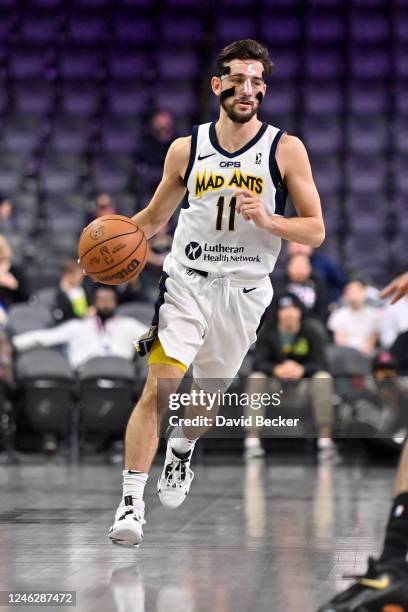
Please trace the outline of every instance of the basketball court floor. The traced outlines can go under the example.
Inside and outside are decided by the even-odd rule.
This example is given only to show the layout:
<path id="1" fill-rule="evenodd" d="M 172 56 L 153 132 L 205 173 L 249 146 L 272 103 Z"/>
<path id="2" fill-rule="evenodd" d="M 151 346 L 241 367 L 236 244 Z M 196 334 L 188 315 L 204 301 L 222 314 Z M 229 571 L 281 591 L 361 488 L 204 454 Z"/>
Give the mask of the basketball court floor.
<path id="1" fill-rule="evenodd" d="M 147 519 L 144 544 L 138 549 L 126 549 L 111 543 L 106 534 L 121 493 L 121 467 L 99 465 L 38 465 L 0 466 L 0 591 L 15 590 L 76 591 L 76 608 L 35 606 L 36 610 L 74 609 L 84 612 L 313 612 L 331 593 L 346 585 L 341 575 L 365 571 L 367 554 L 379 552 L 395 474 L 394 466 L 372 466 L 356 461 L 336 466 L 328 465 L 318 466 L 303 461 L 302 457 L 274 456 L 245 465 L 230 462 L 223 456 L 205 465 L 193 465 L 195 477 L 189 497 L 178 510 L 171 511 L 161 507 L 155 489 L 159 466 L 155 467 L 147 488 Z M 25 605 L 17 609 L 34 609 Z M 4 606 L 0 610 L 16 609 Z"/>

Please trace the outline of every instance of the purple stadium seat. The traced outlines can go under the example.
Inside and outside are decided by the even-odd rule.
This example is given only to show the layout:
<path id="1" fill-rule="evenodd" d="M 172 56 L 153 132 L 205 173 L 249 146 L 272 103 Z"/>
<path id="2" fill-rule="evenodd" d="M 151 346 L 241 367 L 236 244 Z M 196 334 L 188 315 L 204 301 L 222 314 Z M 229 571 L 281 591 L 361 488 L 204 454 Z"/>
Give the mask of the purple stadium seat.
<path id="1" fill-rule="evenodd" d="M 272 88 L 270 92 L 268 91 L 262 104 L 262 109 L 271 114 L 277 113 L 285 113 L 283 112 L 291 113 L 296 111 L 298 103 L 295 86 L 290 82 L 279 84 L 276 89 Z"/>
<path id="2" fill-rule="evenodd" d="M 312 83 L 307 84 L 303 92 L 304 94 L 304 103 L 306 112 L 311 115 L 334 114 L 338 114 L 342 112 L 344 108 L 344 93 L 340 87 L 335 81 L 333 84 L 330 83 L 322 87 L 320 83 Z"/>
<path id="3" fill-rule="evenodd" d="M 39 173 L 41 190 L 47 195 L 73 194 L 77 191 L 79 184 L 80 166 L 75 167 L 71 165 L 62 165 L 50 161 L 44 163 L 41 168 Z"/>
<path id="4" fill-rule="evenodd" d="M 94 79 L 99 76 L 100 62 L 100 46 L 97 47 L 93 46 L 88 49 L 84 48 L 79 48 L 75 45 L 62 50 L 63 51 L 60 63 L 60 70 L 61 76 L 65 79 Z"/>
<path id="5" fill-rule="evenodd" d="M 21 28 L 21 39 L 28 43 L 38 43 L 49 44 L 56 39 L 61 27 L 62 21 L 61 16 L 59 12 L 52 13 L 46 12 L 42 14 L 37 11 L 29 11 L 24 13 Z"/>
<path id="6" fill-rule="evenodd" d="M 384 273 L 386 275 L 391 253 L 391 242 L 381 233 L 362 233 L 357 232 L 353 234 L 349 234 L 345 244 L 346 260 L 350 268 L 367 273 L 375 282 L 384 283 Z"/>
<path id="7" fill-rule="evenodd" d="M 381 114 L 386 112 L 389 96 L 388 90 L 382 87 L 363 86 L 359 84 L 357 85 L 351 85 L 349 93 L 349 109 L 351 113 L 356 115 Z"/>
<path id="8" fill-rule="evenodd" d="M 101 9 L 108 8 L 112 5 L 112 0 L 74 0 L 75 6 L 79 8 L 86 9 Z"/>
<path id="9" fill-rule="evenodd" d="M 342 149 L 344 144 L 345 132 L 344 128 L 340 123 L 337 115 L 322 117 L 314 114 L 310 116 L 304 116 L 302 127 L 302 135 L 307 145 L 311 152 L 322 155 L 329 154 L 338 154 Z"/>
<path id="10" fill-rule="evenodd" d="M 231 16 L 231 14 L 218 14 L 217 34 L 220 44 L 226 44 L 234 40 L 250 38 L 256 38 L 256 25 L 255 21 L 251 19 L 251 12 L 247 15 L 243 14 L 239 17 L 235 16 Z"/>
<path id="11" fill-rule="evenodd" d="M 408 42 L 408 11 L 399 15 L 397 13 L 394 23 L 394 31 L 396 38 L 399 42 L 404 43 Z"/>
<path id="12" fill-rule="evenodd" d="M 369 16 L 366 15 L 362 18 L 355 17 L 351 19 L 351 36 L 354 41 L 362 43 L 372 43 L 379 44 L 384 43 L 387 41 L 389 34 L 389 23 L 387 19 L 381 16 L 377 17 Z"/>
<path id="13" fill-rule="evenodd" d="M 349 120 L 347 133 L 349 148 L 352 153 L 359 154 L 371 154 L 380 153 L 387 148 L 389 140 L 388 125 L 382 118 L 380 114 L 379 116 L 365 117 L 358 116 Z"/>
<path id="14" fill-rule="evenodd" d="M 105 41 L 108 33 L 108 21 L 99 16 L 89 16 L 85 14 L 82 15 L 74 14 L 70 23 L 68 33 L 70 40 L 83 44 L 102 42 Z"/>
<path id="15" fill-rule="evenodd" d="M 48 69 L 52 55 L 49 46 L 24 44 L 10 49 L 10 72 L 13 77 L 17 79 L 34 78 L 44 78 L 45 75 L 49 74 Z"/>
<path id="16" fill-rule="evenodd" d="M 387 78 L 390 70 L 390 59 L 387 52 L 375 49 L 362 52 L 355 49 L 352 56 L 351 65 L 351 72 L 354 77 L 358 79 L 376 79 Z"/>
<path id="17" fill-rule="evenodd" d="M 405 46 L 395 48 L 394 61 L 395 70 L 397 78 L 406 80 L 408 77 L 408 53 Z"/>
<path id="18" fill-rule="evenodd" d="M 121 15 L 116 23 L 115 36 L 117 42 L 136 45 L 150 44 L 154 40 L 156 35 L 152 20 L 140 17 L 136 18 L 132 18 Z"/>
<path id="19" fill-rule="evenodd" d="M 130 177 L 129 171 L 121 164 L 117 163 L 115 156 L 104 158 L 96 159 L 93 164 L 92 174 L 94 190 L 97 192 L 101 192 L 116 193 L 126 191 L 129 185 Z"/>
<path id="20" fill-rule="evenodd" d="M 190 52 L 179 52 L 161 48 L 158 54 L 157 67 L 159 77 L 165 79 L 192 79 L 196 77 L 199 69 L 199 64 L 198 57 Z"/>
<path id="21" fill-rule="evenodd" d="M 108 71 L 111 78 L 116 79 L 144 79 L 148 74 L 148 70 L 149 62 L 147 54 L 140 50 L 125 47 L 123 48 L 116 48 L 112 50 L 108 62 Z"/>
<path id="22" fill-rule="evenodd" d="M 194 43 L 197 44 L 201 42 L 203 37 L 203 21 L 198 18 L 190 18 L 183 16 L 177 19 L 164 15 L 161 20 L 161 24 L 160 28 L 162 41 L 169 44 L 190 44 Z"/>
<path id="23" fill-rule="evenodd" d="M 273 78 L 278 79 L 285 79 L 289 80 L 298 78 L 300 67 L 300 62 L 298 54 L 294 51 L 286 51 L 280 50 L 272 54 L 273 61 L 275 65 L 273 74 Z"/>
<path id="24" fill-rule="evenodd" d="M 21 188 L 22 181 L 22 177 L 21 173 L 17 168 L 13 167 L 7 167 L 4 163 L 0 168 L 0 192 L 13 195 L 15 193 Z"/>
<path id="25" fill-rule="evenodd" d="M 386 158 L 380 155 L 376 156 L 362 157 L 360 153 L 353 156 L 350 155 L 347 161 L 347 178 L 350 192 L 356 195 L 369 194 L 377 195 L 385 191 L 387 175 L 387 169 Z"/>
<path id="26" fill-rule="evenodd" d="M 3 134 L 3 141 L 6 149 L 12 153 L 17 153 L 26 158 L 37 148 L 40 140 L 40 135 L 39 130 L 27 125 L 24 121 L 13 120 L 9 120 L 4 127 Z"/>
<path id="27" fill-rule="evenodd" d="M 38 115 L 45 115 L 51 112 L 53 108 L 55 100 L 55 94 L 53 84 L 42 80 L 27 81 L 26 80 L 15 83 L 14 93 L 15 101 L 15 108 L 17 112 Z"/>
<path id="28" fill-rule="evenodd" d="M 397 226 L 400 234 L 405 235 L 405 241 L 408 237 L 408 201 L 406 197 L 398 197 L 395 203 L 394 208 L 396 214 Z M 406 252 L 406 246 L 405 249 Z"/>
<path id="29" fill-rule="evenodd" d="M 30 8 L 38 7 L 44 9 L 53 9 L 58 8 L 62 6 L 64 2 L 64 0 L 30 0 Z"/>
<path id="30" fill-rule="evenodd" d="M 320 79 L 330 79 L 332 80 L 341 77 L 344 71 L 344 56 L 339 52 L 332 51 L 332 52 L 326 51 L 323 53 L 319 49 L 315 49 L 306 56 L 306 73 L 309 78 Z"/>
<path id="31" fill-rule="evenodd" d="M 406 198 L 408 195 L 408 156 L 401 156 L 396 159 L 394 170 L 394 174 L 395 186 L 398 194 L 402 195 Z"/>
<path id="32" fill-rule="evenodd" d="M 266 14 L 261 25 L 262 38 L 266 43 L 274 45 L 276 44 L 283 43 L 289 48 L 298 41 L 299 41 L 301 33 L 301 25 L 299 19 L 295 17 L 283 17 L 278 20 L 274 18 L 268 18 Z"/>
<path id="33" fill-rule="evenodd" d="M 396 151 L 403 155 L 408 155 L 408 117 L 396 118 L 393 127 L 393 140 L 395 144 Z"/>
<path id="34" fill-rule="evenodd" d="M 69 114 L 87 116 L 93 115 L 98 110 L 101 91 L 93 82 L 80 82 L 76 83 L 72 82 L 68 82 L 64 84 L 62 95 L 62 109 L 64 113 Z"/>
<path id="35" fill-rule="evenodd" d="M 191 115 L 195 113 L 197 105 L 197 97 L 195 92 L 190 88 L 182 85 L 178 86 L 174 84 L 174 85 L 166 87 L 160 85 L 155 91 L 154 97 L 157 107 L 166 108 L 176 116 Z"/>
<path id="36" fill-rule="evenodd" d="M 345 32 L 345 24 L 343 18 L 335 15 L 331 15 L 324 17 L 312 14 L 307 23 L 307 36 L 312 42 L 329 43 L 341 42 L 344 38 Z"/>
<path id="37" fill-rule="evenodd" d="M 122 115 L 128 117 L 136 116 L 141 113 L 146 113 L 149 109 L 149 93 L 144 83 L 132 82 L 112 81 L 109 86 L 108 97 L 108 109 L 111 114 L 116 115 Z"/>
<path id="38" fill-rule="evenodd" d="M 58 118 L 52 129 L 52 133 L 49 145 L 50 149 L 58 153 L 77 155 L 83 154 L 89 146 L 91 130 L 88 120 L 81 117 L 73 116 L 64 116 Z"/>
<path id="39" fill-rule="evenodd" d="M 348 225 L 352 233 L 367 234 L 379 234 L 384 233 L 390 218 L 390 207 L 386 199 L 372 195 L 367 196 L 361 195 L 352 195 L 345 200 L 345 208 L 348 220 Z"/>
<path id="40" fill-rule="evenodd" d="M 315 181 L 319 192 L 326 194 L 332 194 L 337 193 L 343 182 L 343 177 L 339 157 L 327 155 L 318 158 L 314 158 L 313 163 L 313 169 Z"/>
<path id="41" fill-rule="evenodd" d="M 397 112 L 402 115 L 408 115 L 408 85 L 403 86 L 402 84 L 396 87 L 395 94 L 395 101 Z"/>
<path id="42" fill-rule="evenodd" d="M 111 153 L 116 153 L 124 155 L 131 155 L 135 153 L 139 140 L 139 134 L 129 122 L 120 118 L 110 118 L 105 120 L 102 127 L 101 140 L 101 144 L 102 150 Z"/>

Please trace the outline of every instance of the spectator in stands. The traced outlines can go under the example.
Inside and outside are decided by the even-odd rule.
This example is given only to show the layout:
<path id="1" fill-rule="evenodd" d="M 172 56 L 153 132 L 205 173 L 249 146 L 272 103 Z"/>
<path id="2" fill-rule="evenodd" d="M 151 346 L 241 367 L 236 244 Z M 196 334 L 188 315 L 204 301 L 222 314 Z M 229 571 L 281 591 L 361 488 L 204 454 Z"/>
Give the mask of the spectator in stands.
<path id="1" fill-rule="evenodd" d="M 333 312 L 328 321 L 328 327 L 333 333 L 335 343 L 340 346 L 347 346 L 358 350 L 369 355 L 373 355 L 376 346 L 381 318 L 381 310 L 365 303 L 367 288 L 363 280 L 357 278 L 350 281 L 346 286 L 343 295 L 345 304 Z"/>
<path id="2" fill-rule="evenodd" d="M 149 302 L 149 297 L 148 293 L 146 289 L 146 283 L 144 282 L 145 272 L 142 272 L 142 278 L 138 276 L 132 279 L 127 283 L 119 285 L 115 287 L 118 300 L 120 304 L 132 302 Z"/>
<path id="3" fill-rule="evenodd" d="M 0 234 L 0 307 L 6 310 L 15 303 L 27 301 L 29 297 L 29 293 L 27 284 L 24 273 L 20 267 L 13 264 L 12 259 L 12 251 L 8 242 L 4 236 Z"/>
<path id="4" fill-rule="evenodd" d="M 74 319 L 51 329 L 33 331 L 18 335 L 13 338 L 13 344 L 18 351 L 27 350 L 36 346 L 48 347 L 58 345 L 65 345 L 67 349 L 67 355 L 70 363 L 74 369 L 78 370 L 85 362 L 94 357 L 107 355 L 120 356 L 132 360 L 135 353 L 133 342 L 146 331 L 146 326 L 132 318 L 116 315 L 117 301 L 116 295 L 112 288 L 105 287 L 95 290 L 94 299 L 95 315 L 80 319 Z"/>
<path id="5" fill-rule="evenodd" d="M 150 166 L 157 166 L 162 169 L 167 152 L 171 144 L 175 138 L 175 132 L 173 115 L 169 111 L 163 110 L 157 110 L 153 115 L 150 122 L 150 131 L 143 137 L 142 144 L 140 151 L 140 161 Z"/>
<path id="6" fill-rule="evenodd" d="M 379 331 L 381 346 L 388 349 L 393 345 L 399 335 L 408 330 L 408 297 L 405 296 L 399 300 L 396 304 L 392 305 L 389 302 L 384 309 Z"/>
<path id="7" fill-rule="evenodd" d="M 4 233 L 11 232 L 15 231 L 15 226 L 13 216 L 13 205 L 11 199 L 5 195 L 0 193 L 0 232 Z"/>
<path id="8" fill-rule="evenodd" d="M 88 299 L 85 291 L 82 285 L 84 278 L 81 267 L 73 260 L 69 260 L 65 262 L 61 276 L 58 290 L 55 299 L 55 303 L 52 309 L 53 315 L 55 320 L 60 323 L 75 318 L 82 318 L 88 313 Z"/>
<path id="9" fill-rule="evenodd" d="M 332 439 L 332 427 L 334 415 L 332 402 L 333 396 L 333 380 L 327 369 L 325 354 L 325 344 L 313 325 L 308 325 L 308 319 L 304 315 L 305 310 L 297 295 L 288 293 L 279 297 L 277 305 L 277 326 L 271 318 L 264 326 L 255 345 L 253 372 L 249 377 L 246 391 L 249 396 L 254 393 L 267 393 L 272 394 L 284 389 L 279 413 L 284 414 L 285 403 L 303 404 L 305 397 L 309 397 L 313 407 L 315 423 L 318 429 L 318 446 L 320 459 L 334 458 L 337 454 Z M 246 457 L 251 458 L 262 456 L 264 452 L 260 442 L 259 431 L 253 426 L 248 432 L 245 442 Z M 260 410 L 253 411 L 249 408 L 246 416 L 261 414 Z"/>
<path id="10" fill-rule="evenodd" d="M 93 209 L 86 214 L 84 225 L 84 227 L 96 219 L 102 216 L 110 214 L 117 214 L 117 209 L 116 204 L 113 200 L 111 196 L 107 193 L 102 192 L 97 195 L 95 201 Z"/>
<path id="11" fill-rule="evenodd" d="M 303 254 L 309 257 L 313 269 L 325 283 L 328 290 L 328 298 L 330 303 L 336 303 L 340 298 L 347 281 L 347 276 L 339 264 L 325 254 L 320 249 L 317 251 L 311 246 L 293 242 L 288 242 L 287 250 L 289 257 L 299 254 Z"/>
<path id="12" fill-rule="evenodd" d="M 295 294 L 299 299 L 303 305 L 308 316 L 313 317 L 323 322 L 327 319 L 327 291 L 324 283 L 313 271 L 309 257 L 305 254 L 297 254 L 290 257 L 287 267 L 285 276 L 283 280 L 284 286 L 283 293 L 289 292 Z"/>
<path id="13" fill-rule="evenodd" d="M 149 242 L 149 250 L 147 258 L 147 264 L 144 271 L 142 282 L 148 287 L 156 289 L 163 267 L 164 260 L 170 251 L 172 245 L 173 237 L 170 232 L 170 227 L 168 223 L 156 233 Z"/>

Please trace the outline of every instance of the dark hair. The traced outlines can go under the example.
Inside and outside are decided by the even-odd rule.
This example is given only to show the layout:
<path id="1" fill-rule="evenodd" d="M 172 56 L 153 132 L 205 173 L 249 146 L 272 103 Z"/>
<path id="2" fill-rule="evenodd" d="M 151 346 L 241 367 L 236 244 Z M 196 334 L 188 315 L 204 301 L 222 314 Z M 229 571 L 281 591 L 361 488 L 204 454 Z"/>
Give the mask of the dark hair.
<path id="1" fill-rule="evenodd" d="M 223 74 L 225 64 L 235 59 L 244 60 L 256 60 L 263 64 L 264 72 L 264 76 L 269 76 L 273 70 L 274 64 L 270 59 L 268 49 L 263 45 L 257 41 L 252 39 L 245 39 L 236 41 L 224 47 L 218 56 L 217 61 L 217 67 L 219 74 Z"/>

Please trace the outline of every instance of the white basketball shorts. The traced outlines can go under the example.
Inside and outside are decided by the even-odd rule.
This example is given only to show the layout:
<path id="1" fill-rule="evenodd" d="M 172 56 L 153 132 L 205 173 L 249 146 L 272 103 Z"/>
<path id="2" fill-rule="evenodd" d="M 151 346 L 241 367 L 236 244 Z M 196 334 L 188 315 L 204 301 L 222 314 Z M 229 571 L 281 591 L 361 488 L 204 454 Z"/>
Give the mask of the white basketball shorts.
<path id="1" fill-rule="evenodd" d="M 160 284 L 160 295 L 156 302 L 155 318 L 158 325 L 158 336 L 166 355 L 180 361 L 188 367 L 193 364 L 193 379 L 231 379 L 235 377 L 250 347 L 256 340 L 262 317 L 273 296 L 273 290 L 269 277 L 248 280 L 210 275 L 204 277 L 196 271 L 177 262 L 171 253 L 165 260 L 164 271 Z"/>

